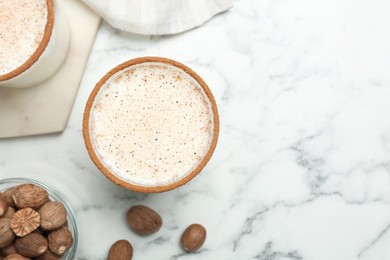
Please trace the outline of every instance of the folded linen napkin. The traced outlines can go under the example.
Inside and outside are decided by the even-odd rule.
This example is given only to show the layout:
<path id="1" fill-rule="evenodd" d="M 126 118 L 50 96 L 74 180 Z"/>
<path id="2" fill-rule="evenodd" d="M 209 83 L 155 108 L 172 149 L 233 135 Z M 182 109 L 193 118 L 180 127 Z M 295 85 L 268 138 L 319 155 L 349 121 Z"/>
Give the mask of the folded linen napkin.
<path id="1" fill-rule="evenodd" d="M 100 15 L 105 20 L 114 27 L 126 31 L 134 33 L 156 35 L 173 34 L 182 32 L 198 26 L 202 24 L 217 14 L 231 8 L 233 4 L 233 0 L 110 0 L 82 0 L 86 3 Z"/>

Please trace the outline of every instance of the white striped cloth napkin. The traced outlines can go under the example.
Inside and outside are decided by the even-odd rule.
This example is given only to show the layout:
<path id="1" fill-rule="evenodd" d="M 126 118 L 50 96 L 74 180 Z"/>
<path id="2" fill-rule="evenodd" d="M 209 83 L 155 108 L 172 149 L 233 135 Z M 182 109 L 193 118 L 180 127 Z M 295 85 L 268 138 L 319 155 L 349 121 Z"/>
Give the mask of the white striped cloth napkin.
<path id="1" fill-rule="evenodd" d="M 86 3 L 111 25 L 116 28 L 133 33 L 154 35 L 171 34 L 179 33 L 201 25 L 215 15 L 232 7 L 234 0 L 110 0 L 82 0 Z"/>

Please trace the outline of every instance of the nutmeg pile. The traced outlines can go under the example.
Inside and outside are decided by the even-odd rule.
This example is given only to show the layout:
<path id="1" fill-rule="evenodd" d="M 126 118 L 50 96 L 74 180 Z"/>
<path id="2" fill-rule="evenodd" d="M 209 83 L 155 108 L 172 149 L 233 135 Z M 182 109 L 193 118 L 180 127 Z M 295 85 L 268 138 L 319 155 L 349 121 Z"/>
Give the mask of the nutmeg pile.
<path id="1" fill-rule="evenodd" d="M 142 205 L 137 205 L 132 207 L 127 211 L 126 218 L 129 225 L 133 231 L 142 236 L 153 234 L 159 231 L 163 223 L 161 216 L 157 212 L 150 208 Z M 192 224 L 186 228 L 181 237 L 181 241 L 180 241 L 182 248 L 188 252 L 194 252 L 201 248 L 206 238 L 206 230 L 201 224 Z M 111 247 L 108 254 L 108 260 L 128 260 L 132 259 L 133 252 L 133 248 L 130 242 L 122 239 L 115 242 Z"/>
<path id="2" fill-rule="evenodd" d="M 0 259 L 2 255 L 6 259 L 30 259 L 51 260 L 62 259 L 62 256 L 73 246 L 73 236 L 67 226 L 67 212 L 63 204 L 57 201 L 50 201 L 49 196 L 47 191 L 39 186 L 32 184 L 23 184 L 6 190 L 0 194 Z"/>

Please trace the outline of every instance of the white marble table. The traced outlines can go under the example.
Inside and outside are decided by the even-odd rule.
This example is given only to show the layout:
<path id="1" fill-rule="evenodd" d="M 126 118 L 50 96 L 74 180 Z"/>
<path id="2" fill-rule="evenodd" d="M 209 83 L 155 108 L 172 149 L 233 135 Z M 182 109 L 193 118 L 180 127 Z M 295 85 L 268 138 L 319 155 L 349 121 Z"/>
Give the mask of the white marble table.
<path id="1" fill-rule="evenodd" d="M 233 9 L 215 18 L 200 28 L 175 36 L 153 37 L 131 35 L 119 32 L 102 23 L 67 129 L 61 134 L 4 140 L 0 140 L 0 177 L 32 177 L 56 186 L 68 196 L 76 211 L 80 230 L 79 259 L 104 259 L 110 246 L 115 240 L 123 238 L 130 240 L 134 247 L 134 259 L 242 259 L 279 260 L 390 260 L 390 28 L 390 2 L 386 0 L 327 0 L 242 0 L 236 1 Z M 131 58 L 145 55 L 165 56 L 183 62 L 199 73 L 208 83 L 216 97 L 221 115 L 221 133 L 218 147 L 212 159 L 201 175 L 187 185 L 174 191 L 161 194 L 145 195 L 124 190 L 111 183 L 94 167 L 85 150 L 81 133 L 81 123 L 84 104 L 95 83 L 107 71 L 119 63 Z M 152 207 L 162 215 L 164 224 L 160 232 L 147 237 L 137 236 L 127 227 L 124 216 L 127 209 L 134 204 L 144 204 Z M 195 222 L 201 223 L 208 229 L 208 237 L 202 250 L 196 254 L 186 254 L 179 248 L 178 241 L 184 227 Z"/>

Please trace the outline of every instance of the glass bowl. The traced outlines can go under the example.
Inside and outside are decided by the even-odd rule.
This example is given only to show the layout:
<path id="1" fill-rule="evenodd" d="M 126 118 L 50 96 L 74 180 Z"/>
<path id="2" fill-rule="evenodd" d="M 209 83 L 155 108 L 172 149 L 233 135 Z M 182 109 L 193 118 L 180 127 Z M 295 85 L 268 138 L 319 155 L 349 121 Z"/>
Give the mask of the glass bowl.
<path id="1" fill-rule="evenodd" d="M 72 233 L 74 242 L 72 247 L 62 257 L 63 260 L 70 260 L 75 259 L 76 254 L 78 245 L 78 231 L 74 212 L 71 207 L 65 196 L 60 192 L 52 187 L 39 181 L 31 179 L 25 178 L 11 178 L 7 179 L 0 180 L 0 192 L 1 192 L 9 188 L 23 184 L 33 184 L 39 186 L 43 188 L 47 191 L 49 195 L 49 199 L 53 201 L 58 201 L 62 203 L 66 209 L 68 214 L 67 215 L 67 224 L 70 231 Z"/>

